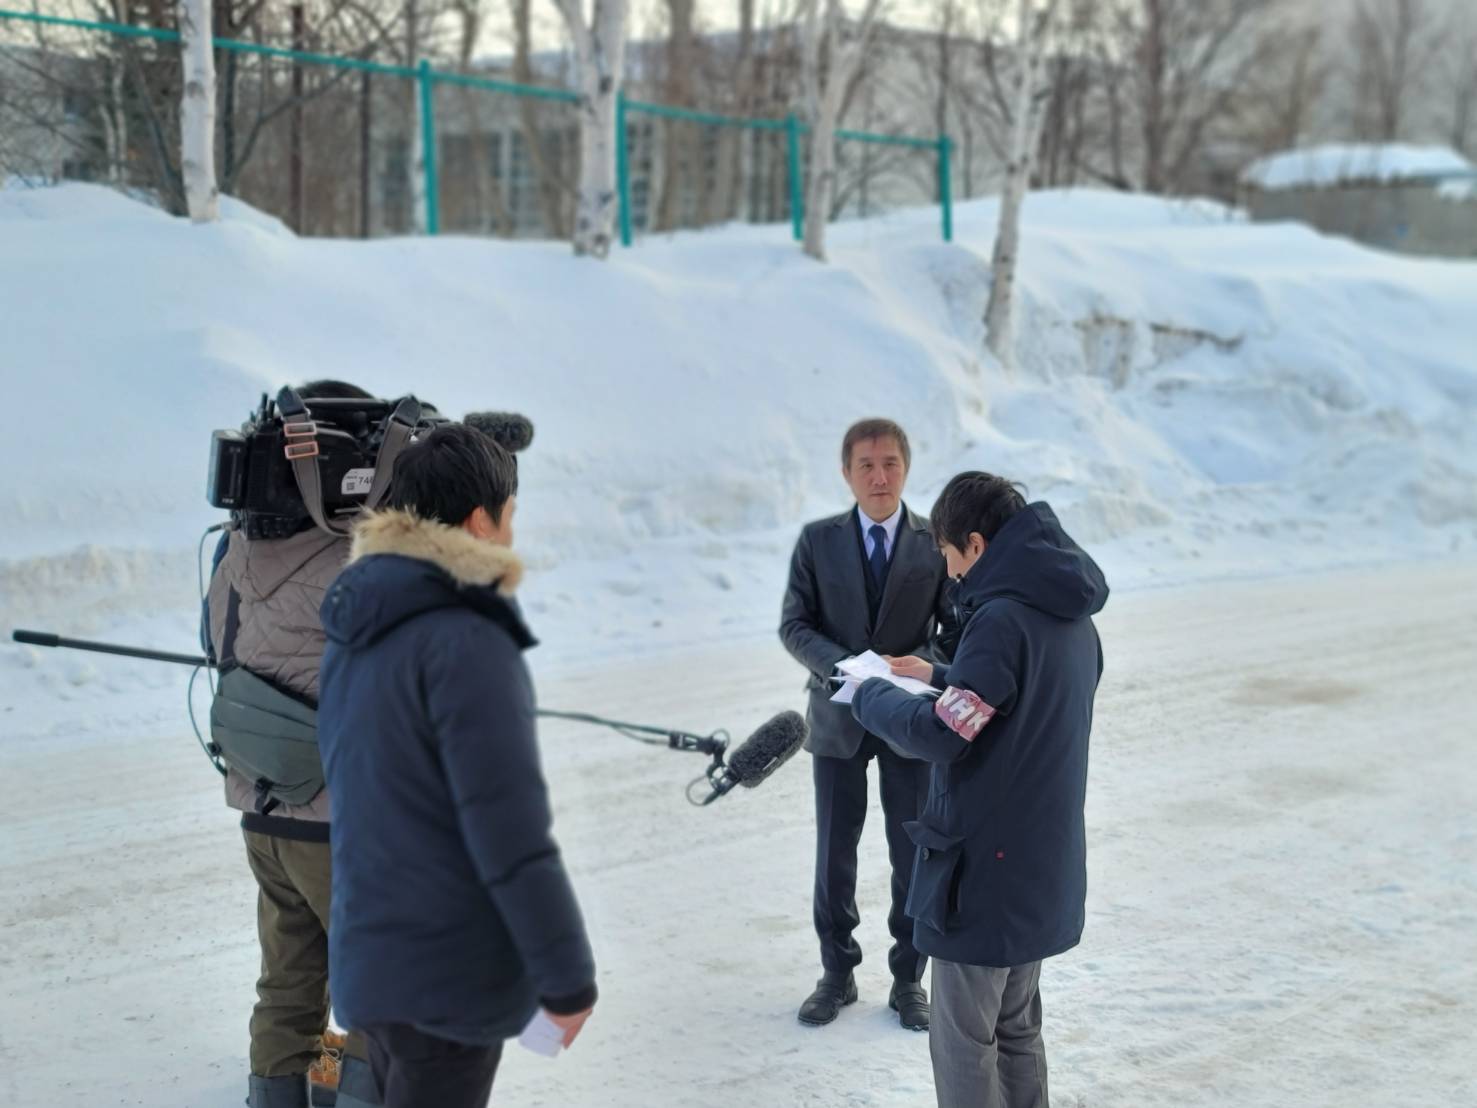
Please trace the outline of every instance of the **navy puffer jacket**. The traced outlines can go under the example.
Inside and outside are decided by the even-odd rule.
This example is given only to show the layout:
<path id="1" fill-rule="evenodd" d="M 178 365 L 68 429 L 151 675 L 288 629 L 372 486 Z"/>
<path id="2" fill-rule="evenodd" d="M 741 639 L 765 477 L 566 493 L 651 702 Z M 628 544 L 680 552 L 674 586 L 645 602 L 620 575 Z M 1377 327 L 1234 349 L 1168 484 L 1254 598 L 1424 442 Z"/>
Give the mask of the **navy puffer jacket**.
<path id="1" fill-rule="evenodd" d="M 510 595 L 522 569 L 512 552 L 455 529 L 397 512 L 372 515 L 357 528 L 351 563 L 330 588 L 321 609 L 328 642 L 321 675 L 319 737 L 333 810 L 330 984 L 336 1011 L 348 1027 L 400 1022 L 462 1042 L 489 1043 L 518 1034 L 540 1004 L 557 1013 L 576 1013 L 595 1001 L 594 965 L 581 914 L 551 831 L 551 814 L 536 743 L 534 692 L 521 652 L 534 643 Z"/>
<path id="2" fill-rule="evenodd" d="M 928 801 L 918 820 L 905 825 L 917 848 L 907 909 L 914 922 L 917 949 L 945 961 L 995 967 L 1021 966 L 1062 952 L 1078 944 L 1084 927 L 1086 880 L 1084 805 L 1094 697 L 1103 666 L 1100 640 L 1090 617 L 1103 609 L 1109 591 L 1100 568 L 1067 534 L 1047 504 L 1034 503 L 1007 522 L 964 578 L 957 594 L 963 633 L 951 666 L 936 668 L 934 684 L 945 691 L 937 700 L 908 694 L 881 679 L 870 679 L 858 689 L 852 708 L 859 723 L 906 754 L 933 762 Z"/>

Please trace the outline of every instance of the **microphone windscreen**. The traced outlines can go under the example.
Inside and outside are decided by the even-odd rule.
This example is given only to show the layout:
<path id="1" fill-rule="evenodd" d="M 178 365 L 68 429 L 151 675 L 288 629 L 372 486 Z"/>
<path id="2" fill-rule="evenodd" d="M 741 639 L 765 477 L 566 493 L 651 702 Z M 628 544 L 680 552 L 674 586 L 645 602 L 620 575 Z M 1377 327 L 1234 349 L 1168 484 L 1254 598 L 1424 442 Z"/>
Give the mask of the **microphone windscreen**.
<path id="1" fill-rule="evenodd" d="M 462 422 L 489 436 L 510 453 L 517 453 L 527 448 L 533 440 L 534 429 L 530 420 L 521 414 L 504 412 L 468 412 Z"/>
<path id="2" fill-rule="evenodd" d="M 761 726 L 730 754 L 727 764 L 728 770 L 737 783 L 752 789 L 769 776 L 801 748 L 808 734 L 807 724 L 800 714 L 792 710 L 781 713 Z"/>

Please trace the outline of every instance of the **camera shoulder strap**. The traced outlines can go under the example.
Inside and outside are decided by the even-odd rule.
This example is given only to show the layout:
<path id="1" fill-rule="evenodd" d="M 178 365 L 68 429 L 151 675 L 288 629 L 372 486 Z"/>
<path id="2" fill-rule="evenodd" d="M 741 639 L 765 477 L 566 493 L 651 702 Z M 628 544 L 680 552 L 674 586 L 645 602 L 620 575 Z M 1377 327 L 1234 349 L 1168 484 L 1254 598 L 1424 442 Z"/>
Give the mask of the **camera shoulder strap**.
<path id="1" fill-rule="evenodd" d="M 328 518 L 324 512 L 321 479 L 317 459 L 320 452 L 316 436 L 317 432 L 316 424 L 311 419 L 285 423 L 283 428 L 287 441 L 285 453 L 292 466 L 295 478 L 305 506 L 316 526 L 329 533 L 342 536 L 350 535 L 351 523 Z"/>
<path id="2" fill-rule="evenodd" d="M 395 462 L 398 456 L 411 441 L 421 416 L 421 405 L 414 397 L 408 396 L 399 401 L 389 419 L 383 442 L 376 458 L 375 474 L 364 507 L 367 512 L 376 509 L 387 493 Z"/>
<path id="3" fill-rule="evenodd" d="M 277 407 L 283 418 L 283 433 L 286 439 L 284 454 L 291 464 L 300 495 L 315 525 L 323 531 L 340 536 L 349 536 L 351 524 L 326 517 L 323 506 L 322 485 L 317 459 L 320 453 L 316 424 L 302 399 L 289 385 L 280 390 L 276 401 Z"/>

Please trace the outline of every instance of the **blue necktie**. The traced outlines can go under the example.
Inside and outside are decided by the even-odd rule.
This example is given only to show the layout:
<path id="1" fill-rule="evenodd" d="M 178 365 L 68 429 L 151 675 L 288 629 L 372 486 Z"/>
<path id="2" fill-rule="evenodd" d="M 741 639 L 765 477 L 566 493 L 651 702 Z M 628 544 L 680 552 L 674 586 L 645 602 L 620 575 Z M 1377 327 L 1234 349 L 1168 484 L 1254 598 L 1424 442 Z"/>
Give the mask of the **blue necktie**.
<path id="1" fill-rule="evenodd" d="M 873 547 L 870 557 L 870 566 L 874 581 L 880 589 L 884 584 L 888 561 L 886 549 L 886 530 L 881 524 L 873 524 L 868 532 L 873 541 Z"/>

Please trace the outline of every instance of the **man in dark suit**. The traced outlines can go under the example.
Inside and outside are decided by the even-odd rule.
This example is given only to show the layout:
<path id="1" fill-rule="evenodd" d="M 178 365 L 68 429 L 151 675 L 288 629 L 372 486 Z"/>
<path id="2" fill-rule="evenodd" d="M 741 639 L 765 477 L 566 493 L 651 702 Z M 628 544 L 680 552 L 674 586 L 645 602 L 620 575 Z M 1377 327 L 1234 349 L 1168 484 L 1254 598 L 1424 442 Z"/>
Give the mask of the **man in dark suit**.
<path id="1" fill-rule="evenodd" d="M 853 972 L 863 956 L 852 934 L 860 921 L 855 899 L 858 846 L 867 810 L 867 762 L 877 759 L 892 875 L 889 964 L 894 980 L 889 1001 L 904 1027 L 920 1031 L 929 1027 L 929 1004 L 920 982 L 925 962 L 912 941 L 912 924 L 904 912 L 914 852 L 903 822 L 916 819 L 928 787 L 925 764 L 902 756 L 855 722 L 848 706 L 831 702 L 836 663 L 871 649 L 885 656 L 924 654 L 946 663 L 958 638 L 944 561 L 924 521 L 900 500 L 910 464 L 909 442 L 902 428 L 890 420 L 869 419 L 851 426 L 842 443 L 842 472 L 858 502 L 850 511 L 806 525 L 795 548 L 779 633 L 788 651 L 810 671 L 807 749 L 812 753 L 816 798 L 817 839 L 814 920 L 821 946 L 822 978 L 798 1011 L 801 1023 L 824 1025 L 858 997 Z"/>

